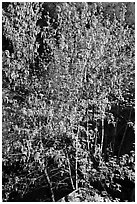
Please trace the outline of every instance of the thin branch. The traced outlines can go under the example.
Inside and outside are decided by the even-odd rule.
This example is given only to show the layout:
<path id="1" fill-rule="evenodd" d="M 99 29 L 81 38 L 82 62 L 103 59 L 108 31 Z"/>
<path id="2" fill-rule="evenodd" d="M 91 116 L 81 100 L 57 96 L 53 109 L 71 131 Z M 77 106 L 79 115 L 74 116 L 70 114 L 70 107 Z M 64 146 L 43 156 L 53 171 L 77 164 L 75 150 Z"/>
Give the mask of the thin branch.
<path id="1" fill-rule="evenodd" d="M 123 146 L 123 142 L 124 142 L 127 130 L 128 126 L 128 124 L 127 122 L 125 129 L 122 139 L 119 149 L 118 156 L 120 156 L 122 147 Z M 130 120 L 132 111 L 132 107 L 131 107 L 129 116 L 129 120 Z"/>
<path id="2" fill-rule="evenodd" d="M 55 202 L 55 198 L 52 186 L 52 183 L 51 183 L 46 167 L 45 169 L 45 173 L 48 183 L 48 184 L 50 188 L 51 196 L 52 202 Z"/>
<path id="3" fill-rule="evenodd" d="M 76 182 L 76 189 L 78 189 L 78 139 L 79 131 L 79 127 L 78 125 L 78 129 L 76 137 L 76 159 L 75 168 Z"/>
<path id="4" fill-rule="evenodd" d="M 71 167 L 69 158 L 68 153 L 66 153 L 67 159 L 69 170 L 69 174 L 71 182 L 71 183 L 73 190 L 75 189 L 73 179 L 72 178 Z"/>

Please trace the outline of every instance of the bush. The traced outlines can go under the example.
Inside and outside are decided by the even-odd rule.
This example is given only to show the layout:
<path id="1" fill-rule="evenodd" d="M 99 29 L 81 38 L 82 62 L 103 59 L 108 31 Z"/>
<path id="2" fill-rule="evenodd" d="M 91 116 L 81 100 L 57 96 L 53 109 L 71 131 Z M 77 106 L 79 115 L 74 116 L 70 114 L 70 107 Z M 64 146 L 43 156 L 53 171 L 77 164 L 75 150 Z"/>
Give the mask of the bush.
<path id="1" fill-rule="evenodd" d="M 10 3 L 6 9 L 3 9 L 3 36 L 11 42 L 11 47 L 7 50 L 3 49 L 3 152 L 3 201 L 17 201 L 28 194 L 34 191 L 38 186 L 49 190 L 48 196 L 39 198 L 40 201 L 57 201 L 56 192 L 61 191 L 62 187 L 66 187 L 69 192 L 79 188 L 80 186 L 89 190 L 91 185 L 98 189 L 98 193 L 108 197 L 109 200 L 113 200 L 117 196 L 109 197 L 109 189 L 119 191 L 119 186 L 112 180 L 117 174 L 124 179 L 128 177 L 134 184 L 134 156 L 131 155 L 129 163 L 121 156 L 120 161 L 114 157 L 116 141 L 118 138 L 119 119 L 121 116 L 121 110 L 129 107 L 129 114 L 122 116 L 126 122 L 124 132 L 120 139 L 118 156 L 122 155 L 122 149 L 129 127 L 134 129 L 134 119 L 132 115 L 134 108 L 134 59 L 135 53 L 134 41 L 135 43 L 134 29 L 125 26 L 124 22 L 126 15 L 126 4 L 122 4 L 119 19 L 115 14 L 113 19 L 103 17 L 103 6 L 98 7 L 94 2 L 92 10 L 87 3 L 50 3 L 52 4 L 30 2 L 24 3 L 14 3 Z M 108 134 L 109 124 L 115 130 L 113 135 Z M 102 199 L 94 193 L 95 201 Z M 52 16 L 52 10 L 56 12 Z M 121 201 L 126 198 L 120 197 Z M 128 168 L 128 164 L 132 165 Z"/>

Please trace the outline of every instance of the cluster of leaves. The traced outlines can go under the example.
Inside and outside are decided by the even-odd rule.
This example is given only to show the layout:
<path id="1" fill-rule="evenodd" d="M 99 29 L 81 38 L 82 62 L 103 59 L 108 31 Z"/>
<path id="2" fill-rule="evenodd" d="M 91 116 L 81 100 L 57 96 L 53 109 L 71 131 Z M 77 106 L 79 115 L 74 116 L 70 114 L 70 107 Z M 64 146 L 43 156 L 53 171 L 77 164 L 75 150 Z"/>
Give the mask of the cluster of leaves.
<path id="1" fill-rule="evenodd" d="M 111 144 L 104 142 L 111 135 L 105 135 L 104 121 L 112 124 L 115 131 L 117 133 L 117 128 L 119 109 L 129 107 L 134 108 L 134 66 L 135 48 L 134 46 L 135 38 L 133 29 L 125 26 L 124 22 L 126 13 L 126 5 L 122 4 L 121 16 L 118 20 L 115 15 L 112 22 L 109 16 L 104 18 L 102 5 L 98 9 L 95 2 L 92 13 L 87 3 L 60 3 L 56 4 L 56 15 L 52 16 L 47 10 L 46 4 L 40 3 L 33 3 L 10 3 L 6 11 L 3 10 L 3 33 L 12 43 L 14 52 L 12 54 L 7 50 L 3 52 L 3 166 L 3 196 L 3 200 L 7 201 L 12 200 L 11 192 L 18 192 L 20 198 L 37 187 L 44 184 L 50 188 L 51 198 L 52 201 L 56 200 L 54 195 L 55 191 L 63 186 L 67 186 L 73 190 L 80 186 L 88 188 L 95 179 L 109 182 L 106 184 L 100 184 L 105 186 L 103 192 L 106 191 L 107 185 L 113 190 L 113 176 L 116 170 L 121 177 L 129 175 L 128 163 L 121 164 L 124 157 L 121 158 L 120 163 L 113 157 L 107 161 L 103 159 L 103 146 L 107 151 L 107 147 Z M 120 155 L 123 143 L 129 123 L 134 127 L 134 122 L 131 121 L 131 114 L 129 114 L 120 147 L 119 155 Z M 114 147 L 115 145 L 116 133 L 111 142 Z M 113 107 L 115 107 L 115 113 L 111 112 Z M 46 21 L 46 23 L 40 24 L 41 20 Z M 134 172 L 132 169 L 130 173 L 134 176 Z M 104 151 L 105 157 L 108 152 Z M 128 178 L 133 180 L 132 175 Z M 114 155 L 114 148 L 112 148 L 112 152 Z M 55 27 L 55 22 L 58 22 Z"/>

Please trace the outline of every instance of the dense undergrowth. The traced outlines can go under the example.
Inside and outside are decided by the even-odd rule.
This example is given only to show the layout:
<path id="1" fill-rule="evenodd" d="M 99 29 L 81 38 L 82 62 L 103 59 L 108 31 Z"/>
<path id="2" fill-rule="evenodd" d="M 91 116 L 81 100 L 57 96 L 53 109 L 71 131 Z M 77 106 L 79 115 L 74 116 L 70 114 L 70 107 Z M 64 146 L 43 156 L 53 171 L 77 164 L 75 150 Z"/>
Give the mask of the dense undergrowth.
<path id="1" fill-rule="evenodd" d="M 2 170 L 2 189 L 3 201 L 57 201 L 63 198 L 67 201 L 89 201 L 94 202 L 107 201 L 133 201 L 135 184 L 135 132 L 134 128 L 135 118 L 135 96 L 134 90 L 135 48 L 134 22 L 132 18 L 132 25 L 128 24 L 129 6 L 133 12 L 134 4 L 130 3 L 112 4 L 113 8 L 118 8 L 112 13 L 106 13 L 105 4 L 97 3 L 39 3 L 30 2 L 26 3 L 13 3 L 3 4 L 2 28 L 3 32 L 3 67 L 2 71 L 3 77 L 3 111 Z M 72 198 L 66 196 L 72 192 Z"/>

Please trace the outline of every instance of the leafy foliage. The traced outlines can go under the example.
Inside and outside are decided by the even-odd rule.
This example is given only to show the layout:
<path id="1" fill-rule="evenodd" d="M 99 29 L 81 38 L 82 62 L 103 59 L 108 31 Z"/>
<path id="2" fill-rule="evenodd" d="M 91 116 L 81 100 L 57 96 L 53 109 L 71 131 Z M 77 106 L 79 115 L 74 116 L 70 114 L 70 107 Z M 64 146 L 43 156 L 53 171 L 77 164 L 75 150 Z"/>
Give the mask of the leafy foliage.
<path id="1" fill-rule="evenodd" d="M 33 197 L 33 201 L 56 201 L 60 199 L 57 192 L 61 192 L 64 187 L 72 191 L 77 190 L 81 187 L 86 189 L 89 193 L 85 200 L 92 201 L 124 201 L 128 199 L 118 194 L 125 184 L 118 184 L 117 179 L 122 178 L 124 182 L 126 179 L 134 185 L 134 147 L 131 146 L 128 150 L 133 150 L 130 155 L 123 155 L 123 144 L 129 133 L 131 137 L 131 141 L 134 142 L 134 97 L 135 42 L 134 29 L 124 25 L 126 14 L 126 4 L 122 4 L 121 10 L 119 19 L 115 14 L 113 20 L 108 16 L 104 18 L 102 4 L 99 8 L 95 2 L 92 9 L 87 3 L 63 3 L 51 4 L 26 2 L 28 3 L 10 3 L 5 11 L 3 8 L 3 35 L 12 42 L 13 50 L 13 54 L 7 50 L 3 50 L 3 150 L 3 201 L 15 201 L 23 200 L 30 193 L 41 187 L 48 189 L 46 197 L 38 198 Z M 121 126 L 120 117 L 122 117 L 124 122 L 124 132 L 121 139 L 119 135 Z M 114 156 L 116 153 L 116 144 L 119 148 L 118 157 Z M 122 110 L 129 110 L 126 115 L 122 114 Z M 54 16 L 48 9 L 56 11 Z M 115 140 L 119 141 L 118 145 Z"/>

